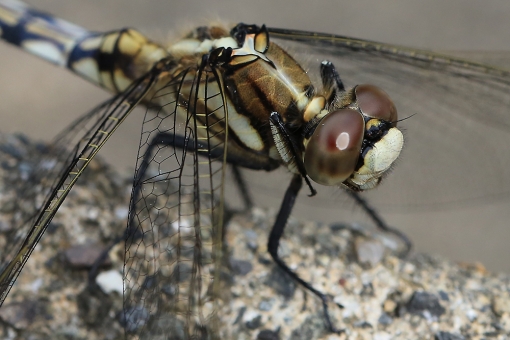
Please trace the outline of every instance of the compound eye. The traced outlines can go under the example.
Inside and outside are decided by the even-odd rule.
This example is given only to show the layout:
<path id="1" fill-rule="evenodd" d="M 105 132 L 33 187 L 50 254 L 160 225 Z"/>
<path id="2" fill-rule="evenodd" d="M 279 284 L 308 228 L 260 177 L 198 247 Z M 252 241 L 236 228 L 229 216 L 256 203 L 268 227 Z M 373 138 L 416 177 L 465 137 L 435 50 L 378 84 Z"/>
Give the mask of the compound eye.
<path id="1" fill-rule="evenodd" d="M 369 117 L 391 122 L 396 122 L 398 118 L 396 108 L 388 94 L 378 87 L 373 85 L 363 84 L 356 86 L 355 91 L 356 99 L 359 107 L 363 113 Z"/>
<path id="2" fill-rule="evenodd" d="M 305 168 L 309 177 L 314 181 L 320 184 L 327 185 L 339 185 L 351 176 L 355 170 L 360 154 L 364 131 L 364 121 L 360 113 L 351 109 L 342 109 L 328 114 L 319 124 L 307 144 L 304 159 Z"/>

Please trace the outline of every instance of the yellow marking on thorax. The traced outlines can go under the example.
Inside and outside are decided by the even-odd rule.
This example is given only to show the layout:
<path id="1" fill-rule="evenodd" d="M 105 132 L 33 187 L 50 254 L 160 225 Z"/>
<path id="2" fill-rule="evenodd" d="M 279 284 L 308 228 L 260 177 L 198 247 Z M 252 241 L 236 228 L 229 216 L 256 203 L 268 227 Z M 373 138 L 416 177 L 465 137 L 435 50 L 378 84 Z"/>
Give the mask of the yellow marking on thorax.
<path id="1" fill-rule="evenodd" d="M 324 110 L 326 103 L 326 99 L 322 96 L 316 96 L 310 101 L 309 102 L 304 111 L 303 118 L 305 122 L 308 122 L 316 116 L 320 114 L 322 110 Z"/>
<path id="2" fill-rule="evenodd" d="M 235 133 L 244 145 L 250 148 L 258 151 L 262 151 L 264 147 L 264 143 L 260 135 L 256 129 L 252 127 L 249 119 L 245 116 L 240 114 L 234 109 L 229 111 L 229 126 Z"/>

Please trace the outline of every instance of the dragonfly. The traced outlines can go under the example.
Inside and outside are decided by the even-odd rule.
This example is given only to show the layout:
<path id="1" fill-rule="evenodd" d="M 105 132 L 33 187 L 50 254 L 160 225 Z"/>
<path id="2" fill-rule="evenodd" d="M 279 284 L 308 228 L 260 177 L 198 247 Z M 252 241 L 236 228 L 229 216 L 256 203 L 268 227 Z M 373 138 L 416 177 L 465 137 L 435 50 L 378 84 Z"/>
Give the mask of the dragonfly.
<path id="1" fill-rule="evenodd" d="M 147 107 L 134 181 L 128 224 L 124 238 L 126 243 L 125 312 L 141 315 L 138 325 L 127 336 L 146 338 L 150 334 L 171 334 L 172 329 L 165 329 L 165 315 L 180 315 L 186 324 L 184 328 L 189 338 L 222 334 L 215 314 L 221 284 L 218 271 L 222 249 L 221 230 L 224 223 L 224 188 L 226 163 L 269 172 L 280 166 L 288 168 L 292 178 L 269 239 L 269 250 L 276 262 L 301 284 L 320 297 L 324 295 L 298 277 L 277 256 L 278 243 L 303 181 L 311 196 L 315 193 L 315 183 L 344 187 L 378 224 L 387 228 L 378 215 L 357 192 L 377 186 L 388 171 L 392 172 L 370 199 L 385 206 L 436 206 L 506 197 L 509 189 L 504 180 L 507 173 L 508 151 L 499 149 L 508 139 L 508 73 L 500 69 L 432 53 L 339 36 L 251 25 L 199 27 L 167 49 L 131 29 L 102 33 L 95 33 L 35 10 L 17 1 L 1 1 L 2 39 L 68 69 L 117 95 L 80 118 L 56 138 L 53 148 L 61 160 L 61 166 L 48 167 L 43 158 L 30 183 L 42 182 L 42 187 L 22 187 L 23 198 L 31 199 L 36 189 L 48 195 L 37 209 L 19 206 L 28 219 L 15 233 L 9 246 L 2 254 L 1 297 L 3 301 L 45 229 L 88 164 L 133 109 L 140 104 Z M 341 126 L 358 125 L 356 130 L 334 130 L 335 142 L 351 151 L 350 136 L 355 140 L 355 152 L 340 153 L 339 177 L 333 180 L 328 168 L 318 166 L 324 160 L 306 161 L 320 156 L 313 132 L 318 131 L 330 137 L 326 122 L 337 115 Z M 403 160 L 394 166 L 404 143 L 394 108 L 414 116 L 407 120 L 419 126 L 406 140 Z M 307 72 L 287 51 L 318 55 L 320 61 Z M 398 89 L 390 97 L 378 88 Z M 368 113 L 375 102 L 383 113 Z M 346 88 L 344 84 L 378 84 Z M 335 330 L 333 323 L 325 310 L 326 322 Z M 169 284 L 173 294 L 163 294 Z M 465 178 L 484 178 L 481 182 Z"/>

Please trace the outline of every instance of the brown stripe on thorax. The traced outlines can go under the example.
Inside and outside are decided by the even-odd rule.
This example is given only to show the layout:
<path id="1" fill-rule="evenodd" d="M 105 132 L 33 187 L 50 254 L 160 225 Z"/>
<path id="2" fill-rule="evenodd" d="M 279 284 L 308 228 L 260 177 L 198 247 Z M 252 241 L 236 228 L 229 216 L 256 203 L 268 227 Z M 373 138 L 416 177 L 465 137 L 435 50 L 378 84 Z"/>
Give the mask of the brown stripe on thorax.
<path id="1" fill-rule="evenodd" d="M 231 75 L 227 75 L 227 84 L 234 87 L 236 91 L 230 91 L 231 98 L 240 112 L 245 112 L 257 120 L 267 122 L 271 111 L 278 111 L 283 117 L 289 109 L 294 107 L 301 111 L 304 109 L 303 102 L 303 98 L 306 92 L 312 85 L 310 80 L 306 73 L 296 61 L 286 52 L 276 44 L 271 43 L 265 55 L 274 63 L 275 68 L 271 65 L 263 60 L 259 59 L 252 63 L 234 71 Z"/>
<path id="2" fill-rule="evenodd" d="M 235 107 L 237 112 L 248 118 L 254 130 L 253 133 L 258 133 L 265 144 L 263 152 L 269 156 L 270 149 L 275 146 L 269 123 L 269 115 L 275 111 L 281 114 L 284 120 L 292 126 L 300 127 L 303 123 L 303 113 L 314 93 L 312 84 L 308 76 L 301 66 L 285 51 L 278 45 L 271 43 L 265 54 L 269 60 L 273 61 L 274 66 L 261 58 L 245 65 L 226 70 L 224 74 L 228 97 Z"/>

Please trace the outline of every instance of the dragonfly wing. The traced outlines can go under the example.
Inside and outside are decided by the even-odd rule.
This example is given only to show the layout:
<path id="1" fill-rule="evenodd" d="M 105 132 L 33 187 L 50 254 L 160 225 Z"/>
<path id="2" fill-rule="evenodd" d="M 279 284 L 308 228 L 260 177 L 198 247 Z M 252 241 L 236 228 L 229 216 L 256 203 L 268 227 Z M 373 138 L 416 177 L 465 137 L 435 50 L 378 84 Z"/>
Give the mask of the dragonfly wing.
<path id="1" fill-rule="evenodd" d="M 186 70 L 167 83 L 161 84 L 147 103 L 149 110 L 144 121 L 131 202 L 125 258 L 124 285 L 124 321 L 128 338 L 156 338 L 175 334 L 178 338 L 201 339 L 207 334 L 214 337 L 218 335 L 218 324 L 215 318 L 218 289 L 219 266 L 221 250 L 223 189 L 227 132 L 227 115 L 220 83 L 211 71 L 203 64 L 200 68 Z"/>
<path id="2" fill-rule="evenodd" d="M 327 60 L 333 62 L 347 87 L 368 83 L 376 85 L 388 92 L 399 112 L 399 119 L 410 117 L 397 124 L 404 130 L 405 138 L 404 149 L 393 171 L 378 189 L 367 193 L 380 209 L 401 211 L 447 209 L 458 206 L 492 202 L 510 197 L 510 149 L 505 147 L 510 139 L 510 73 L 505 70 L 452 58 L 438 54 L 332 35 L 274 29 L 269 29 L 272 40 L 293 51 L 296 58 L 309 68 L 309 74 L 319 74 L 320 61 Z M 320 79 L 316 79 L 316 84 L 320 84 Z"/>
<path id="3" fill-rule="evenodd" d="M 76 121 L 74 125 L 57 137 L 53 146 L 43 152 L 33 167 L 24 185 L 18 192 L 16 203 L 19 212 L 12 223 L 21 222 L 21 226 L 13 229 L 11 234 L 7 235 L 8 243 L 0 255 L 2 265 L 0 273 L 0 305 L 4 301 L 11 287 L 60 206 L 75 183 L 93 158 L 112 134 L 137 104 L 141 101 L 156 79 L 158 71 L 154 70 L 133 84 L 124 92 L 100 105 Z M 37 203 L 42 195 L 42 203 Z"/>

